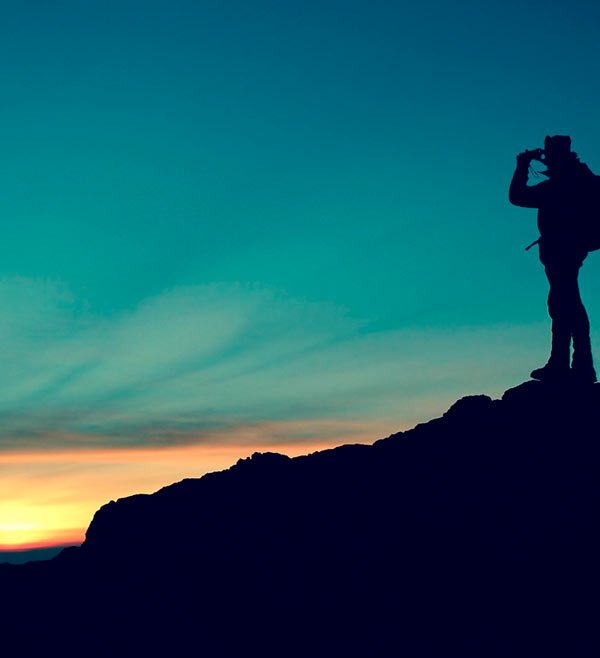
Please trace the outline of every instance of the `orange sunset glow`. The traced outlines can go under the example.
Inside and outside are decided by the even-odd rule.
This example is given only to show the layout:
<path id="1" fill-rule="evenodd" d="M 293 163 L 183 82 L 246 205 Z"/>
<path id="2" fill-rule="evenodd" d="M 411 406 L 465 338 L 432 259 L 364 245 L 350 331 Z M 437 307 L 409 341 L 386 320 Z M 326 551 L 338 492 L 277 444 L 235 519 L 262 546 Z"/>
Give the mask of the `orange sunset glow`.
<path id="1" fill-rule="evenodd" d="M 108 501 L 139 493 L 150 493 L 162 487 L 185 478 L 197 478 L 208 472 L 229 468 L 240 458 L 249 456 L 253 452 L 279 452 L 293 457 L 346 443 L 367 442 L 376 437 L 378 428 L 371 425 L 350 427 L 345 422 L 343 429 L 351 435 L 344 439 L 308 440 L 292 443 L 258 440 L 259 435 L 272 436 L 284 430 L 281 423 L 269 423 L 248 429 L 235 437 L 236 442 L 183 445 L 160 447 L 83 449 L 46 452 L 23 451 L 0 454 L 0 550 L 18 550 L 81 543 L 95 511 Z M 287 436 L 291 433 L 301 434 L 306 430 L 305 423 L 284 423 Z M 331 436 L 333 423 L 320 421 L 318 429 Z"/>

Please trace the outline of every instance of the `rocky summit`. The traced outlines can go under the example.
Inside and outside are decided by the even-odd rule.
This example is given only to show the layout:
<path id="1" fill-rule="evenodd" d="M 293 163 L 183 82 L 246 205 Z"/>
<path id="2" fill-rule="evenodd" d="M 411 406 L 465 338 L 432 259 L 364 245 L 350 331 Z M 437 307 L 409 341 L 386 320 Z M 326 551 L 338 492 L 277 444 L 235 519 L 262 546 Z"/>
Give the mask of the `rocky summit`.
<path id="1" fill-rule="evenodd" d="M 442 417 L 367 445 L 349 445 L 293 459 L 273 453 L 255 454 L 224 471 L 173 484 L 151 495 L 138 495 L 106 504 L 95 514 L 82 547 L 67 549 L 51 561 L 0 567 L 3 607 L 3 645 L 11 656 L 217 656 L 397 657 L 592 656 L 600 651 L 597 634 L 600 548 L 600 384 L 580 388 L 529 382 L 507 391 L 499 401 L 483 395 L 461 398 Z"/>

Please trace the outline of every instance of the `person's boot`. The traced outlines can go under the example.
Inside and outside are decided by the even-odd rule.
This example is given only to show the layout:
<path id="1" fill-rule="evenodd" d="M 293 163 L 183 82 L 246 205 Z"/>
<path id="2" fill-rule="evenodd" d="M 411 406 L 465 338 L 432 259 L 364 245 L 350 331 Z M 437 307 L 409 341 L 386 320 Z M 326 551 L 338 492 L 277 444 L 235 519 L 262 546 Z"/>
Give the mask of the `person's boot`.
<path id="1" fill-rule="evenodd" d="M 574 337 L 574 351 L 571 372 L 571 377 L 576 383 L 583 384 L 592 384 L 596 382 L 597 378 L 593 363 L 590 340 L 589 336 Z"/>
<path id="2" fill-rule="evenodd" d="M 546 365 L 540 368 L 534 370 L 530 373 L 530 377 L 539 381 L 548 382 L 559 382 L 568 380 L 570 372 L 569 369 L 568 364 L 564 365 L 550 359 Z"/>
<path id="3" fill-rule="evenodd" d="M 535 369 L 530 374 L 531 378 L 545 382 L 558 382 L 565 381 L 569 378 L 570 372 L 569 366 L 570 356 L 570 334 L 559 332 L 553 326 L 552 337 L 552 343 L 551 354 L 547 364 L 541 368 Z"/>

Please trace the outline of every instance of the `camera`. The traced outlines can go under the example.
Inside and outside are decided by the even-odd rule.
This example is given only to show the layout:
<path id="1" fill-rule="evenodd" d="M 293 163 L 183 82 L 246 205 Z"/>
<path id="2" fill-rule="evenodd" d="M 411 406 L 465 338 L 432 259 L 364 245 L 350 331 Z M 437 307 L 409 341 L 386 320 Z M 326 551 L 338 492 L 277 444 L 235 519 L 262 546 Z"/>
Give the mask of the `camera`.
<path id="1" fill-rule="evenodd" d="M 544 161 L 545 156 L 545 152 L 542 148 L 539 148 L 531 150 L 526 150 L 525 153 L 529 156 L 531 160 L 536 160 L 542 162 Z"/>

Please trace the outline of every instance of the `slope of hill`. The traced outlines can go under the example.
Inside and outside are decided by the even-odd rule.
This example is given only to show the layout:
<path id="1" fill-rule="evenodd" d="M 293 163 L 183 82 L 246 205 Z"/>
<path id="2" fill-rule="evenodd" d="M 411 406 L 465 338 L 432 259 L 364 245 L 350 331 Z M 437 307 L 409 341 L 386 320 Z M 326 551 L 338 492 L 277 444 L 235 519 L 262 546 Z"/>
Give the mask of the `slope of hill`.
<path id="1" fill-rule="evenodd" d="M 4 643 L 18 642 L 21 654 L 140 656 L 152 655 L 361 657 L 594 655 L 598 652 L 597 617 L 599 540 L 600 446 L 598 439 L 600 384 L 581 389 L 557 388 L 531 381 L 506 392 L 500 401 L 477 395 L 457 401 L 443 417 L 368 445 L 351 445 L 292 459 L 272 453 L 253 455 L 225 471 L 174 484 L 151 495 L 138 495 L 107 504 L 96 513 L 81 548 L 66 550 L 50 562 L 0 567 L 4 604 Z"/>

